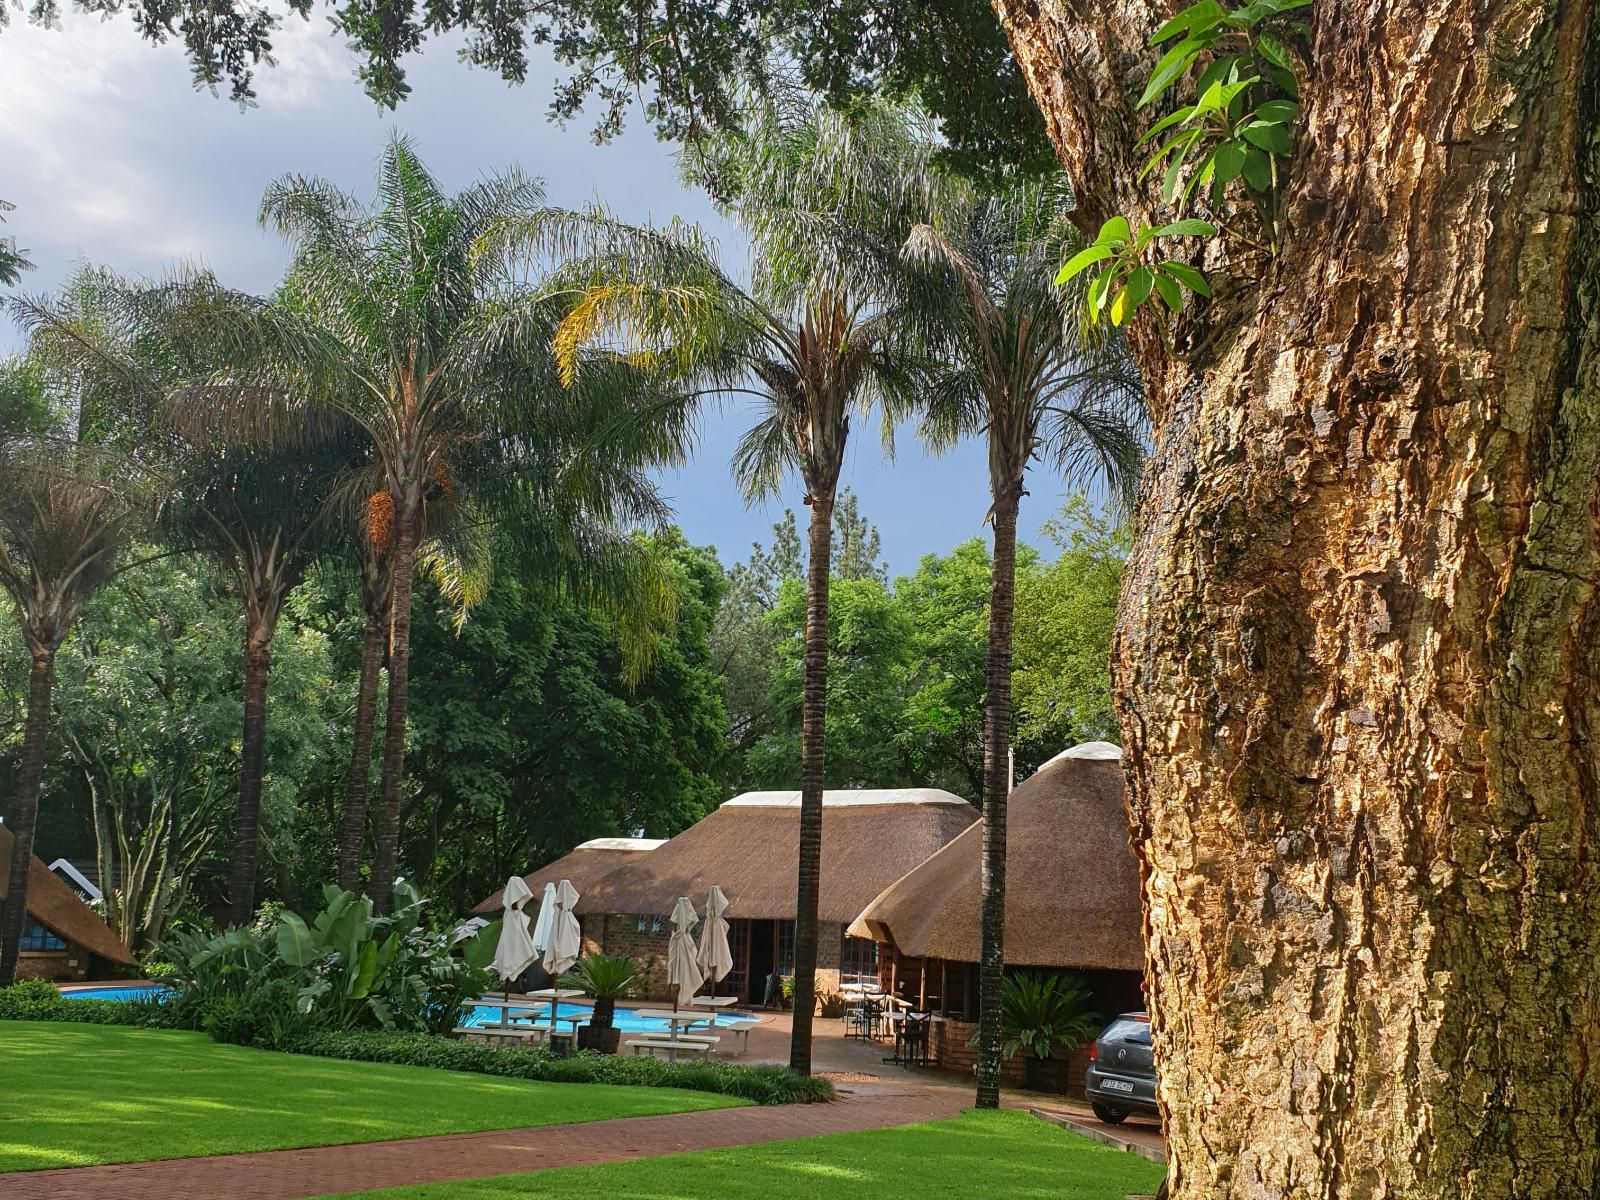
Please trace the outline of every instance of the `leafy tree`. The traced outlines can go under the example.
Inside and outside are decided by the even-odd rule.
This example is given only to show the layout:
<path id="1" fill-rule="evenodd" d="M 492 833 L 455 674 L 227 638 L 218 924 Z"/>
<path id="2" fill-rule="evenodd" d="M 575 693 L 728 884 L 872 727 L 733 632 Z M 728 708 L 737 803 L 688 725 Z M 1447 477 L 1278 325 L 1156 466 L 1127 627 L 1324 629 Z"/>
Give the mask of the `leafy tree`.
<path id="1" fill-rule="evenodd" d="M 520 85 L 527 79 L 530 46 L 545 47 L 571 72 L 555 84 L 548 115 L 563 124 L 594 105 L 594 136 L 603 141 L 620 133 L 634 104 L 661 138 L 690 142 L 740 125 L 750 92 L 779 93 L 804 85 L 843 108 L 869 94 L 920 102 L 940 123 L 942 161 L 991 181 L 1052 172 L 1056 166 L 1041 116 L 990 6 L 951 0 L 912 0 L 891 6 L 851 0 L 825 8 L 792 0 L 755 5 L 743 0 L 663 0 L 622 9 L 596 0 L 549 0 L 533 8 L 439 2 L 420 10 L 411 0 L 388 0 L 376 5 L 349 0 L 329 0 L 323 11 L 357 57 L 357 74 L 367 95 L 391 109 L 411 93 L 404 62 L 432 36 L 460 31 L 469 39 L 463 58 Z M 227 83 L 236 103 L 254 104 L 253 74 L 261 63 L 271 64 L 280 15 L 250 0 L 168 3 L 151 0 L 92 0 L 88 7 L 105 15 L 128 10 L 143 37 L 159 45 L 174 36 L 182 41 L 198 88 Z M 59 0 L 32 0 L 29 19 L 46 25 L 56 21 Z M 308 20 L 318 6 L 314 0 L 293 0 L 289 10 Z"/>
<path id="2" fill-rule="evenodd" d="M 887 421 L 904 405 L 915 365 L 895 340 L 901 323 L 885 303 L 898 245 L 917 214 L 928 211 L 938 194 L 925 143 L 912 136 L 902 111 L 880 108 L 842 115 L 812 104 L 769 105 L 751 132 L 704 146 L 689 161 L 693 174 L 722 199 L 722 210 L 748 232 L 753 252 L 752 288 L 744 289 L 722 270 L 702 233 L 680 225 L 661 231 L 622 228 L 604 213 L 588 213 L 555 232 L 591 249 L 590 287 L 565 322 L 555 344 L 569 377 L 577 377 L 571 357 L 578 347 L 611 334 L 623 339 L 638 356 L 710 392 L 744 391 L 761 406 L 761 419 L 742 438 L 735 452 L 734 474 L 750 499 L 775 493 L 790 470 L 801 475 L 810 509 L 804 706 L 802 719 L 800 855 L 795 948 L 795 1013 L 790 1066 L 809 1074 L 824 767 L 828 602 L 834 505 L 851 418 L 882 397 Z"/>
<path id="3" fill-rule="evenodd" d="M 1092 512 L 1083 497 L 1075 495 L 1043 529 L 1058 551 L 1054 561 L 1018 571 L 1014 688 L 1019 778 L 1066 747 L 1090 740 L 1119 740 L 1110 684 L 1109 664 L 1123 570 L 1130 543 L 1127 525 L 1115 525 Z"/>
<path id="4" fill-rule="evenodd" d="M 829 584 L 828 660 L 825 729 L 827 738 L 830 787 L 905 787 L 907 773 L 896 735 L 906 702 L 902 684 L 911 664 L 914 642 L 903 611 L 886 585 L 874 578 L 848 579 L 836 574 Z M 775 728 L 752 747 L 744 764 L 746 786 L 783 789 L 796 788 L 804 728 L 807 611 L 806 590 L 798 581 L 786 582 L 777 603 L 768 620 L 780 633 L 770 685 Z"/>
<path id="5" fill-rule="evenodd" d="M 697 820 L 723 798 L 717 779 L 726 745 L 726 718 L 719 682 L 710 667 L 709 632 L 723 577 L 711 556 L 687 546 L 674 530 L 658 538 L 678 600 L 677 620 L 659 635 L 643 673 L 632 679 L 614 624 L 603 611 L 566 601 L 552 604 L 540 587 L 502 578 L 458 630 L 450 606 L 429 586 L 417 608 L 417 693 L 411 709 L 406 828 L 401 855 L 409 877 L 458 907 L 473 904 L 510 874 L 558 857 L 589 837 L 616 835 L 670 836 Z"/>
<path id="6" fill-rule="evenodd" d="M 880 558 L 880 539 L 877 529 L 860 514 L 858 498 L 848 486 L 841 492 L 836 506 L 830 559 L 834 574 L 841 579 L 875 579 L 881 583 L 887 583 L 887 568 Z"/>
<path id="7" fill-rule="evenodd" d="M 20 281 L 22 271 L 32 269 L 34 264 L 26 258 L 27 251 L 18 248 L 15 238 L 0 238 L 0 285 L 14 285 Z M 15 206 L 4 201 L 0 201 L 0 213 L 12 211 Z M 0 223 L 5 219 L 0 216 Z"/>
<path id="8" fill-rule="evenodd" d="M 978 801 L 982 797 L 984 645 L 988 614 L 991 557 L 983 541 L 974 537 L 944 555 L 925 555 L 914 574 L 896 579 L 895 597 L 913 641 L 904 684 L 905 708 L 892 726 L 911 774 L 921 785 L 942 787 Z M 1024 547 L 1018 550 L 1024 573 L 1032 554 Z"/>
<path id="9" fill-rule="evenodd" d="M 55 656 L 85 603 L 111 576 L 124 543 L 151 519 L 153 487 L 134 460 L 97 440 L 95 396 L 68 372 L 55 372 L 51 383 L 60 390 L 51 425 L 45 430 L 0 430 L 0 584 L 14 605 L 29 660 L 27 713 L 8 825 L 13 837 L 6 906 L 0 916 L 0 987 L 14 980 L 23 928 L 47 731 L 50 726 Z"/>

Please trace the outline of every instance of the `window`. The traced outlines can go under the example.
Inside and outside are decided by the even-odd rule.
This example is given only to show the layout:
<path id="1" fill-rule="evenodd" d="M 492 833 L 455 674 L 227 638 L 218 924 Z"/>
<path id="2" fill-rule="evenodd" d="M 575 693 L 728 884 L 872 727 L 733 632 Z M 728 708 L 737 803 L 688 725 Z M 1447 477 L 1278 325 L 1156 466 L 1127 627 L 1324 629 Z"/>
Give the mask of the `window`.
<path id="1" fill-rule="evenodd" d="M 794 954 L 795 922 L 780 920 L 776 923 L 776 951 L 775 955 L 776 973 L 782 976 L 794 976 Z"/>
<path id="2" fill-rule="evenodd" d="M 24 929 L 19 946 L 21 950 L 45 951 L 64 950 L 68 947 L 65 941 L 39 923 L 34 921 Z"/>
<path id="3" fill-rule="evenodd" d="M 841 983 L 864 983 L 877 984 L 880 980 L 878 953 L 878 943 L 872 940 L 845 936 L 843 940 L 841 952 Z"/>

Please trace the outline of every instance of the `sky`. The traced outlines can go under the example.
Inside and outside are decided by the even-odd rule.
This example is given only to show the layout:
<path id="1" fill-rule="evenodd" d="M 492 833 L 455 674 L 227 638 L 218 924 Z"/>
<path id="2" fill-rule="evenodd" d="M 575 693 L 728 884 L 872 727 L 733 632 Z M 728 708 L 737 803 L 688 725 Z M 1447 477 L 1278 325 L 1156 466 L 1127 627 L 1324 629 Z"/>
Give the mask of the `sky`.
<path id="1" fill-rule="evenodd" d="M 181 49 L 142 42 L 125 16 L 108 20 L 66 11 L 61 31 L 32 27 L 16 12 L 0 39 L 0 197 L 16 205 L 1 233 L 15 237 L 38 268 L 26 274 L 20 289 L 32 295 L 56 288 L 80 261 L 104 264 L 130 275 L 157 275 L 179 259 L 205 264 L 231 287 L 266 293 L 288 261 L 282 242 L 255 222 L 265 184 L 285 172 L 324 176 L 358 195 L 370 195 L 377 156 L 392 130 L 411 135 L 428 167 L 452 190 L 514 164 L 543 179 L 551 203 L 573 206 L 598 197 L 627 220 L 661 222 L 678 215 L 712 229 L 730 270 L 744 262 L 745 246 L 737 232 L 719 219 L 704 196 L 678 183 L 670 150 L 636 121 L 620 140 L 596 147 L 582 118 L 563 129 L 545 119 L 556 64 L 534 57 L 521 88 L 458 61 L 449 40 L 436 42 L 407 66 L 413 92 L 396 113 L 380 109 L 364 96 L 354 76 L 354 60 L 319 18 L 290 21 L 275 40 L 276 66 L 257 73 L 258 106 L 245 110 L 193 87 Z M 988 503 L 985 454 L 976 442 L 935 458 L 920 450 L 910 430 L 900 432 L 894 462 L 886 461 L 874 431 L 857 429 L 841 483 L 858 493 L 863 513 L 878 526 L 891 574 L 911 571 L 920 558 L 981 534 Z M 703 415 L 695 460 L 662 476 L 678 520 L 693 543 L 716 546 L 724 563 L 744 558 L 788 506 L 802 512 L 799 481 L 790 480 L 780 500 L 748 509 L 730 480 L 727 461 L 749 414 L 732 404 Z M 1044 474 L 1032 479 L 1019 533 L 1037 544 L 1039 526 L 1060 503 L 1062 488 Z M 20 349 L 18 332 L 0 326 L 0 353 Z"/>

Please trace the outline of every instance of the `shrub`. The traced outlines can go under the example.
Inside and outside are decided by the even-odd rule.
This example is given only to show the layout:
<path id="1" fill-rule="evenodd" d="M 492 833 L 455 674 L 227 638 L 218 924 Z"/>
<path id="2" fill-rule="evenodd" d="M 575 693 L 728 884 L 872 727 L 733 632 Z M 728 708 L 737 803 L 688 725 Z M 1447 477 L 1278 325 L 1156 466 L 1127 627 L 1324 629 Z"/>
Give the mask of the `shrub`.
<path id="1" fill-rule="evenodd" d="M 300 1009 L 296 982 L 283 977 L 212 998 L 204 1018 L 204 1028 L 215 1040 L 320 1057 L 422 1067 L 549 1082 L 676 1088 L 727 1095 L 762 1105 L 826 1102 L 835 1097 L 828 1080 L 798 1075 L 783 1066 L 772 1064 L 747 1066 L 718 1062 L 673 1064 L 652 1058 L 620 1057 L 581 1052 L 562 1058 L 539 1046 L 499 1046 L 422 1033 L 400 1033 L 382 1030 L 336 1030 L 320 1028 Z M 49 982 L 28 981 L 0 990 L 0 1020 L 33 1020 L 175 1028 L 188 1011 L 174 1002 L 65 1000 Z"/>
<path id="2" fill-rule="evenodd" d="M 277 1050 L 312 1030 L 312 1018 L 299 1007 L 299 990 L 291 980 L 279 978 L 248 989 L 241 996 L 219 996 L 205 1012 L 203 1026 L 209 1037 L 218 1042 Z"/>
<path id="3" fill-rule="evenodd" d="M 31 1020 L 116 1025 L 163 1025 L 160 1005 L 147 1001 L 133 1003 L 104 1000 L 71 1000 L 62 996 L 54 985 L 45 980 L 28 980 L 0 990 L 0 1020 Z"/>
<path id="4" fill-rule="evenodd" d="M 624 1058 L 581 1051 L 563 1059 L 542 1047 L 503 1047 L 423 1034 L 397 1034 L 379 1031 L 320 1031 L 291 1040 L 282 1047 L 290 1052 L 343 1059 L 418 1066 L 550 1082 L 677 1088 L 728 1095 L 765 1105 L 821 1102 L 834 1099 L 833 1087 L 827 1080 L 797 1075 L 786 1067 L 775 1065 L 744 1066 L 725 1063 L 669 1063 L 652 1058 Z"/>

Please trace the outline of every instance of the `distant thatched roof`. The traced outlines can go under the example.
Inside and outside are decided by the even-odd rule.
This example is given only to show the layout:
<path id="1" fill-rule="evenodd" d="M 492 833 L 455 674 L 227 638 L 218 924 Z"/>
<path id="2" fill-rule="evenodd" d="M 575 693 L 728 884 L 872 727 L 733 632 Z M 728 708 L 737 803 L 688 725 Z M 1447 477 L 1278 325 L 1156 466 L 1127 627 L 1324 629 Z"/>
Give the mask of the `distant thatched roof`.
<path id="1" fill-rule="evenodd" d="M 538 901 L 546 882 L 558 882 L 564 878 L 569 879 L 581 895 L 610 872 L 665 844 L 663 839 L 609 837 L 595 839 L 582 843 L 566 855 L 523 877 L 537 899 L 528 908 L 537 913 Z M 496 890 L 471 910 L 472 914 L 485 915 L 498 914 L 502 908 L 502 888 Z"/>
<path id="2" fill-rule="evenodd" d="M 111 962 L 122 965 L 132 965 L 134 958 L 112 931 L 79 897 L 68 884 L 48 869 L 43 861 L 34 855 L 31 865 L 27 894 L 27 910 L 34 919 L 67 942 L 76 944 Z M 9 886 L 9 870 L 13 841 L 10 831 L 0 824 L 0 904 L 6 900 Z"/>
<path id="3" fill-rule="evenodd" d="M 678 896 L 689 896 L 699 907 L 710 885 L 719 884 L 729 900 L 728 918 L 793 919 L 796 911 L 796 878 L 799 838 L 799 796 L 799 792 L 750 792 L 729 801 L 658 850 L 610 874 L 581 895 L 578 913 L 669 914 Z M 934 789 L 825 791 L 819 919 L 847 923 L 884 887 L 946 844 L 976 819 L 976 809 L 955 795 Z"/>
<path id="4" fill-rule="evenodd" d="M 1013 791 L 1007 806 L 1005 961 L 1019 965 L 1140 970 L 1143 966 L 1142 918 L 1138 868 L 1130 844 L 1119 749 L 1107 743 L 1091 741 L 1059 755 Z M 850 934 L 893 943 L 904 956 L 978 962 L 982 829 L 975 826 L 878 895 L 853 924 Z"/>

